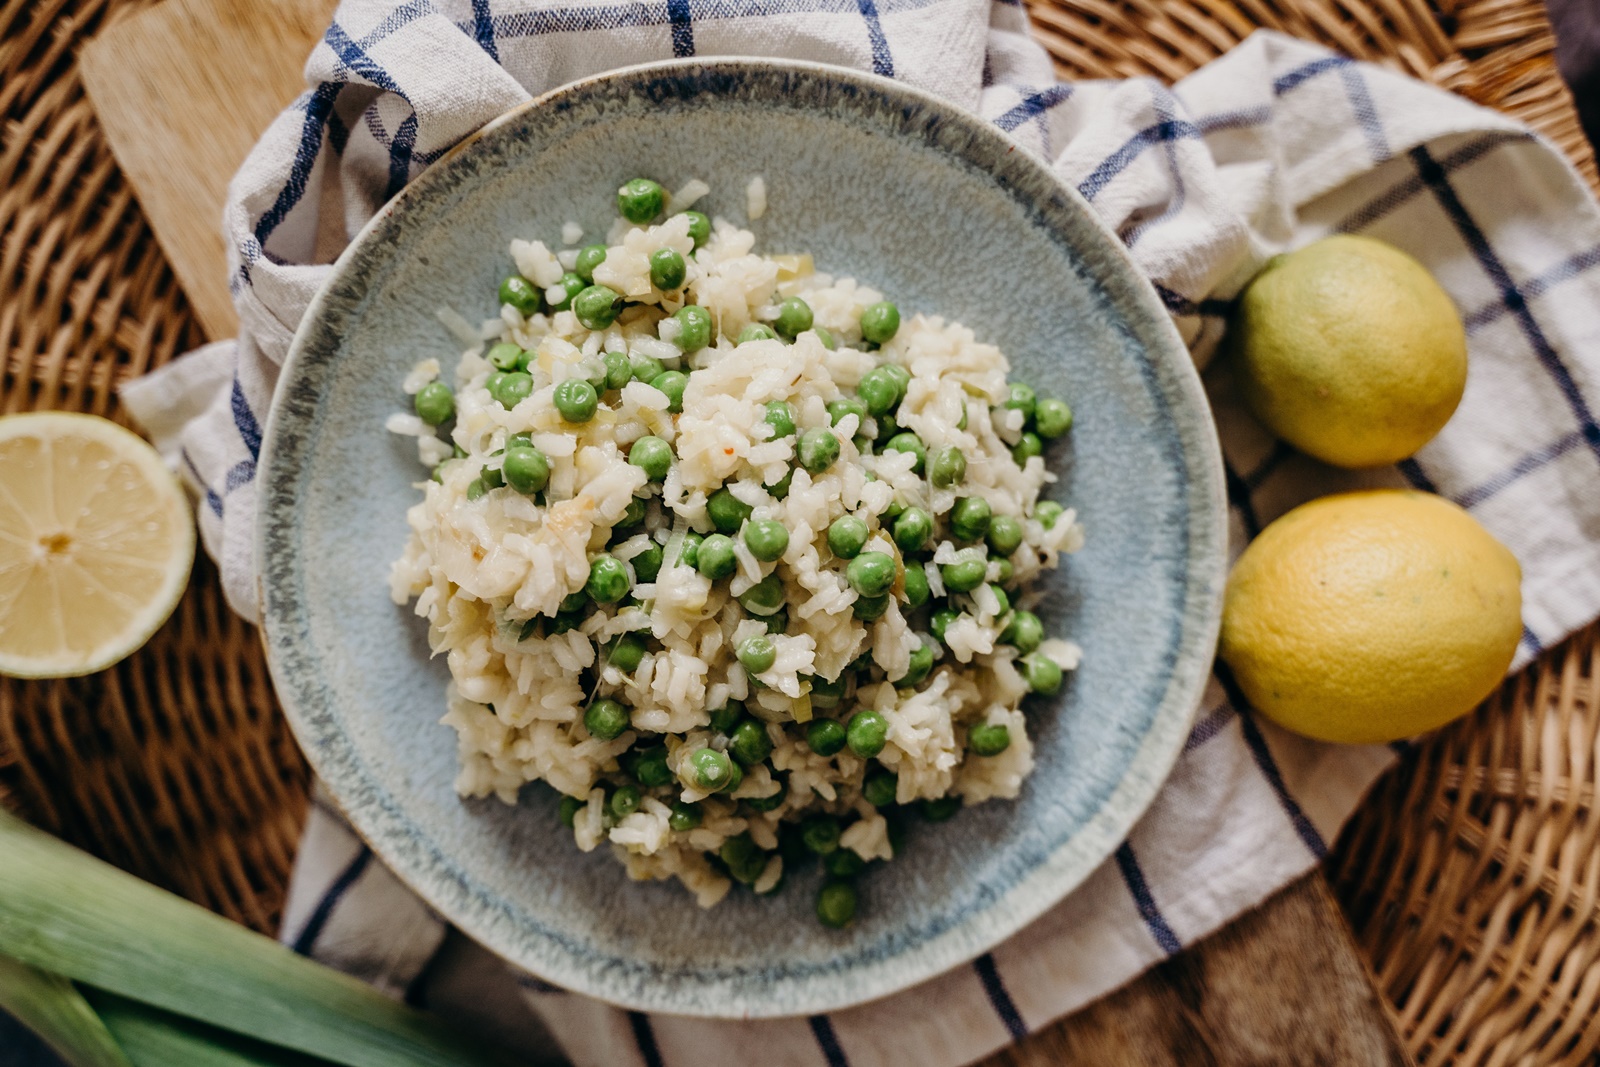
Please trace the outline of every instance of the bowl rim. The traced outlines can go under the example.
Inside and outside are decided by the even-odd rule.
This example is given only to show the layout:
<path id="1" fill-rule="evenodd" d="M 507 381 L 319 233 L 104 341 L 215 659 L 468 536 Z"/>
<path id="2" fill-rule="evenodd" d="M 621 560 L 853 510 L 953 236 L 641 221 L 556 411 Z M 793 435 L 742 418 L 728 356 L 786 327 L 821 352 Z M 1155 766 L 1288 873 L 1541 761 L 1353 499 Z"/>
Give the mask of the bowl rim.
<path id="1" fill-rule="evenodd" d="M 1176 764 L 1210 675 L 1218 635 L 1227 558 L 1227 501 L 1220 441 L 1198 370 L 1161 299 L 1120 238 L 1072 185 L 1043 158 L 982 117 L 924 89 L 854 69 L 816 62 L 759 57 L 703 57 L 634 64 L 569 82 L 502 113 L 460 141 L 379 208 L 342 251 L 299 322 L 276 383 L 263 433 L 254 539 L 261 638 L 279 702 L 309 763 L 356 834 L 400 881 L 448 921 L 513 964 L 566 989 L 631 1010 L 723 1019 L 783 1018 L 837 1011 L 903 992 L 980 956 L 1025 928 L 1077 889 L 1111 857 L 1153 802 Z M 361 763 L 343 730 L 321 730 L 304 708 L 317 703 L 284 663 L 284 643 L 298 638 L 290 611 L 299 601 L 278 596 L 270 577 L 274 540 L 288 542 L 274 518 L 275 485 L 288 476 L 276 462 L 280 451 L 299 447 L 285 421 L 285 396 L 306 366 L 315 366 L 314 327 L 326 313 L 330 295 L 397 210 L 441 180 L 440 175 L 490 136 L 525 115 L 620 83 L 709 75 L 808 75 L 926 109 L 1002 154 L 1021 157 L 1098 232 L 1113 269 L 1096 273 L 1098 282 L 1145 314 L 1148 328 L 1165 343 L 1151 347 L 1151 364 L 1167 371 L 1166 391 L 1173 394 L 1173 425 L 1189 477 L 1190 527 L 1178 649 L 1160 704 L 1121 779 L 1093 816 L 1007 891 L 954 927 L 901 952 L 858 966 L 866 992 L 842 996 L 817 977 L 773 984 L 787 995 L 718 1011 L 718 996 L 679 997 L 676 982 L 656 982 L 651 995 L 622 996 L 570 962 L 571 949 L 549 943 L 542 954 L 529 951 L 527 941 L 507 947 L 492 935 L 500 909 L 482 890 L 439 868 L 440 846 L 427 841 L 434 863 L 395 863 L 405 852 L 382 847 L 397 818 L 423 836 L 379 785 L 341 779 L 336 770 Z M 729 989 L 739 983 L 735 976 L 717 980 Z"/>

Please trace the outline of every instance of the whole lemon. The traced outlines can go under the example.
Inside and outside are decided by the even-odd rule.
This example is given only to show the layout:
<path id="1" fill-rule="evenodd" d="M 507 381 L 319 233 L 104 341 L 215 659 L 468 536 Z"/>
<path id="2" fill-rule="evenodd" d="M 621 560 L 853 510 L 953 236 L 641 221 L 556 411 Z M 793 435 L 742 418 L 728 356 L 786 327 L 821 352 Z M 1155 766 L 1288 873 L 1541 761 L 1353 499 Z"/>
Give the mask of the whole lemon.
<path id="1" fill-rule="evenodd" d="M 1226 592 L 1219 655 L 1227 663 L 1252 706 L 1286 728 L 1314 738 L 1351 743 L 1386 742 L 1430 730 L 1468 712 L 1503 680 L 1521 637 L 1520 567 L 1511 553 L 1461 508 L 1439 497 L 1414 491 L 1380 490 L 1333 495 L 1305 504 L 1274 521 L 1246 550 L 1233 569 Z"/>
<path id="2" fill-rule="evenodd" d="M 1309 455 L 1339 467 L 1362 468 L 1391 464 L 1412 455 L 1444 427 L 1461 399 L 1467 376 L 1465 328 L 1451 299 L 1418 261 L 1388 244 L 1366 237 L 1342 235 L 1326 238 L 1270 261 L 1243 291 L 1231 323 L 1228 344 L 1234 356 L 1243 397 L 1254 415 L 1276 435 Z"/>

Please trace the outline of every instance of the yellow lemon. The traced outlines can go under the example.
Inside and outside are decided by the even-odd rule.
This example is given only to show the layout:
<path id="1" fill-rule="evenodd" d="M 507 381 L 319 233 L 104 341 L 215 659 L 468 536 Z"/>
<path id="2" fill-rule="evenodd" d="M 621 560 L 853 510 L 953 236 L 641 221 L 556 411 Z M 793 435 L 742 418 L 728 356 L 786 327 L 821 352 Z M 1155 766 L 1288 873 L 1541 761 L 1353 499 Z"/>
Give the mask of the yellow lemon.
<path id="1" fill-rule="evenodd" d="M 1460 401 L 1466 381 L 1467 355 L 1464 327 L 1450 298 L 1420 263 L 1392 246 L 1371 238 L 1340 234 L 1271 260 L 1242 292 L 1227 342 L 1235 360 L 1242 394 L 1250 409 L 1272 432 L 1305 453 L 1338 467 L 1361 468 L 1391 464 L 1412 455 L 1446 424 Z"/>
<path id="2" fill-rule="evenodd" d="M 139 648 L 170 615 L 187 582 L 194 555 L 194 530 L 186 498 L 156 452 L 139 437 L 107 420 L 87 415 L 48 412 L 0 418 L 0 674 L 22 677 L 66 677 L 103 669 Z"/>
<path id="3" fill-rule="evenodd" d="M 1357 743 L 1386 742 L 1430 730 L 1470 711 L 1504 678 L 1521 636 L 1520 567 L 1511 553 L 1461 508 L 1437 496 L 1412 491 L 1378 490 L 1329 496 L 1304 505 L 1277 519 L 1250 545 L 1234 567 L 1226 590 L 1220 652 L 1252 706 L 1287 728 L 1318 739 Z"/>

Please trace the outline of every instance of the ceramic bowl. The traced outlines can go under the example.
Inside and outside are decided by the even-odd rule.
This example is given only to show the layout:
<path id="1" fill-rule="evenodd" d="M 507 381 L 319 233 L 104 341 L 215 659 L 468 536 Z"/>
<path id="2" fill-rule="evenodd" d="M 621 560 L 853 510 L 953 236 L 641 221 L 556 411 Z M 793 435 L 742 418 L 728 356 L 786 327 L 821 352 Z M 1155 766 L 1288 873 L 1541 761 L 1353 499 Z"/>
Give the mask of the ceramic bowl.
<path id="1" fill-rule="evenodd" d="M 1151 801 L 1180 751 L 1213 654 L 1224 565 L 1224 501 L 1219 448 L 1195 369 L 1153 290 L 1081 197 L 996 128 L 936 98 L 889 81 L 820 65 L 733 60 L 651 64 L 572 84 L 499 119 L 411 183 L 350 245 L 298 331 L 266 429 L 258 526 L 265 635 L 278 694 L 312 764 L 357 829 L 401 879 L 474 939 L 545 980 L 631 1008 L 700 1016 L 759 1017 L 824 1012 L 901 990 L 986 951 L 1060 900 L 1113 852 Z M 770 899 L 739 891 L 706 912 L 677 884 L 634 884 L 605 849 L 583 855 L 556 819 L 557 795 L 540 784 L 525 789 L 519 805 L 457 798 L 455 734 L 437 722 L 445 709 L 446 664 L 429 658 L 423 622 L 387 596 L 388 563 L 400 553 L 420 474 L 411 440 L 386 433 L 384 419 L 407 403 L 398 383 L 416 360 L 439 356 L 448 370 L 459 347 L 435 314 L 450 307 L 474 322 L 492 316 L 511 237 L 556 239 L 569 219 L 602 233 L 612 216 L 612 191 L 642 172 L 673 188 L 696 176 L 714 187 L 702 208 L 745 225 L 746 182 L 762 174 L 770 206 L 751 226 L 763 252 L 813 252 L 819 270 L 857 277 L 890 295 L 905 312 L 934 312 L 964 323 L 1008 354 L 1016 377 L 1070 401 L 1078 421 L 1047 457 L 1062 478 L 1051 495 L 1079 510 L 1088 544 L 1048 579 L 1045 629 L 1077 640 L 1085 657 L 1055 700 L 1030 702 L 1038 765 L 1018 799 L 972 806 L 944 825 L 914 824 L 903 856 L 864 877 L 861 915 L 850 930 L 824 929 L 814 916 L 815 870 Z"/>

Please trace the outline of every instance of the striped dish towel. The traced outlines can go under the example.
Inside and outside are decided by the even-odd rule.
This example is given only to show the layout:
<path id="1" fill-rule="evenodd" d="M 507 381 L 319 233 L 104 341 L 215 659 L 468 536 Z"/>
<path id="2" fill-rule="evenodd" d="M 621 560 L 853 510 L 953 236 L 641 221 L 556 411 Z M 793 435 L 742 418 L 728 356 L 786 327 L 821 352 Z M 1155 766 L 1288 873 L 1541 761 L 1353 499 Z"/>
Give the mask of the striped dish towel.
<path id="1" fill-rule="evenodd" d="M 1468 326 L 1472 370 L 1462 407 L 1440 437 L 1400 467 L 1357 475 L 1323 468 L 1275 442 L 1243 413 L 1219 369 L 1207 373 L 1226 452 L 1235 552 L 1275 516 L 1313 495 L 1358 485 L 1420 485 L 1466 505 L 1524 564 L 1525 628 L 1518 666 L 1600 613 L 1600 367 L 1600 213 L 1579 178 L 1558 153 L 1513 121 L 1392 73 L 1264 32 L 1171 89 L 1149 80 L 1059 85 L 1018 4 L 985 0 L 407 0 L 346 0 L 308 64 L 309 90 L 270 127 L 233 183 L 225 220 L 242 333 L 125 388 L 125 402 L 202 493 L 201 529 L 237 610 L 254 615 L 254 473 L 265 409 L 294 328 L 339 249 L 395 191 L 482 123 L 545 89 L 622 64 L 689 55 L 779 55 L 851 66 L 919 85 L 982 114 L 1053 165 L 1120 234 L 1159 291 L 1202 366 L 1215 346 L 1233 295 L 1270 254 L 1336 231 L 1371 233 L 1417 255 L 1455 298 Z M 1394 757 L 1387 748 L 1325 746 L 1288 735 L 1250 715 L 1219 680 L 1211 686 L 1174 775 L 1126 844 L 1070 898 L 1011 942 L 904 995 L 833 1015 L 747 1024 L 629 1014 L 517 974 L 457 934 L 393 879 L 325 806 L 314 811 L 295 876 L 282 936 L 296 948 L 524 1047 L 531 1061 L 712 1067 L 749 1063 L 954 1065 L 972 1060 L 1125 983 L 1311 869 L 1372 781 Z"/>

